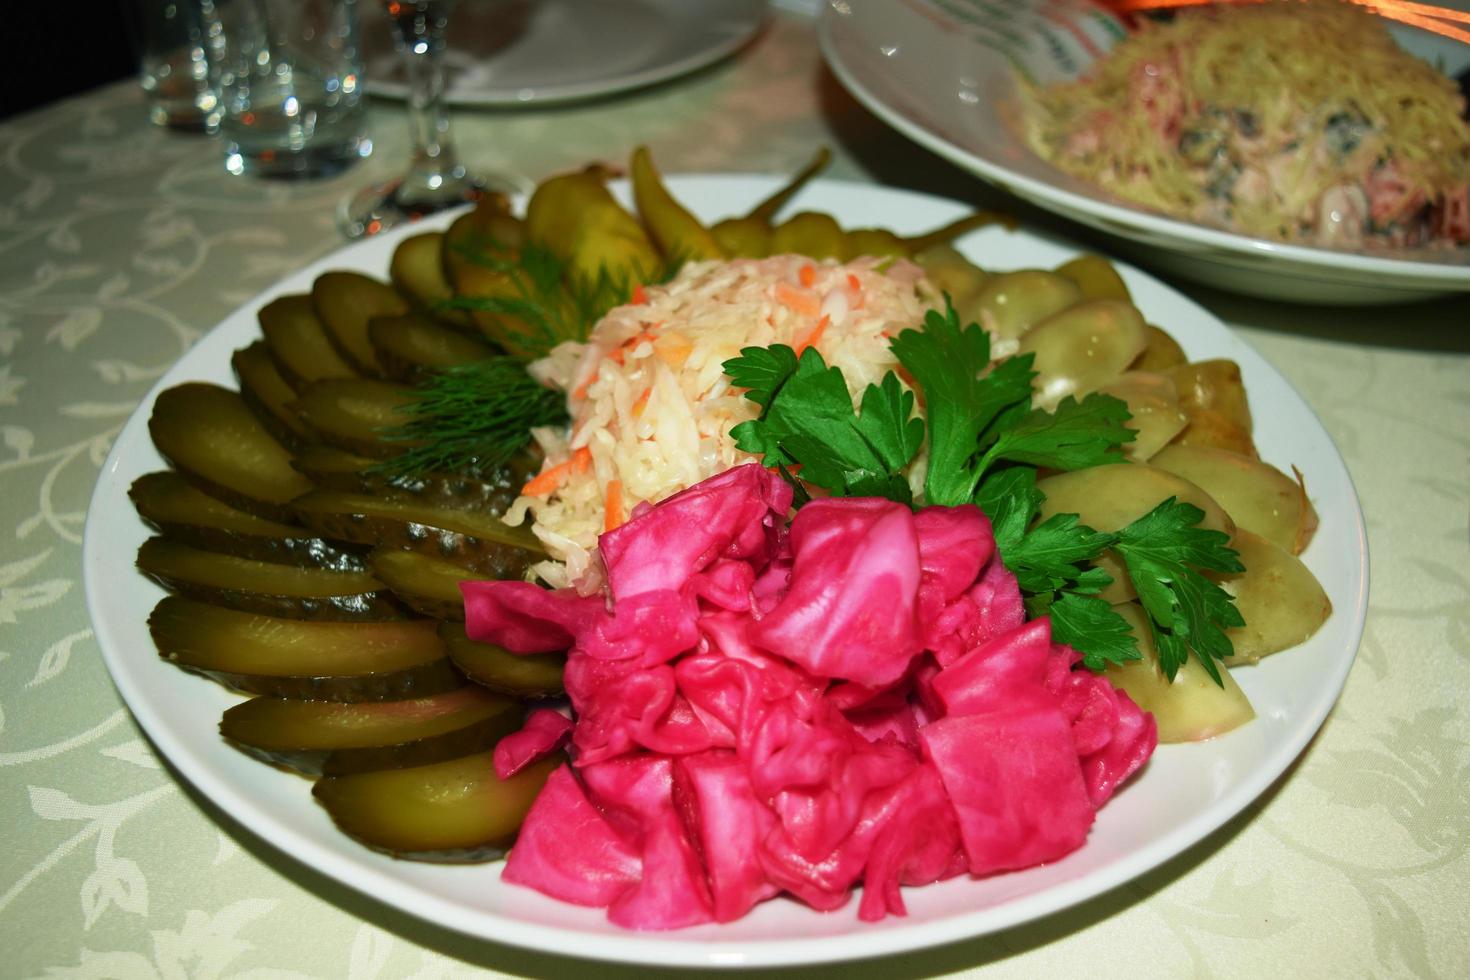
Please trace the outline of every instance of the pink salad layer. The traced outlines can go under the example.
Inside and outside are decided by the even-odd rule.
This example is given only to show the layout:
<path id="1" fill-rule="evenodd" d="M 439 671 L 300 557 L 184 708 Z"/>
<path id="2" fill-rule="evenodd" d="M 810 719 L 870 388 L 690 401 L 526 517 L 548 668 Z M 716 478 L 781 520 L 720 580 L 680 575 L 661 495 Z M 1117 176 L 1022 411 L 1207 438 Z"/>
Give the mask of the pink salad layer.
<path id="1" fill-rule="evenodd" d="M 1056 860 L 1084 843 L 1098 807 L 1149 758 L 1157 742 L 1154 721 L 1104 678 L 1081 668 L 1074 650 L 1052 643 L 1046 618 L 1026 622 L 1017 583 L 997 557 L 989 521 L 973 506 L 918 511 L 882 499 L 822 499 L 805 505 L 787 527 L 792 491 L 779 477 L 753 464 L 730 469 L 654 506 L 644 505 L 598 544 L 607 572 L 606 594 L 586 597 L 520 582 L 464 582 L 468 635 L 524 653 L 570 649 L 565 677 L 575 723 L 540 712 L 496 754 L 503 773 L 559 747 L 569 734 L 572 764 L 557 771 L 536 799 L 502 876 L 567 902 L 606 908 L 611 921 L 633 929 L 668 929 L 738 919 L 759 902 L 785 893 L 823 911 L 842 907 L 862 884 L 859 917 L 869 921 L 905 911 L 900 889 L 967 873 L 978 877 Z"/>

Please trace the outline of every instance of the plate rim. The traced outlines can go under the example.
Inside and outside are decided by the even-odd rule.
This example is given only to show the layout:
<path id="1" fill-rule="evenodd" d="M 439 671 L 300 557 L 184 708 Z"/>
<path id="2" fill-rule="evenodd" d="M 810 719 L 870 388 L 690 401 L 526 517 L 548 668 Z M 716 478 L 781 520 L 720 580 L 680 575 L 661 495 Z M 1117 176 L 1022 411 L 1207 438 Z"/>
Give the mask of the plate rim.
<path id="1" fill-rule="evenodd" d="M 349 840 L 351 857 L 314 842 L 282 815 L 255 805 L 240 788 L 218 777 L 183 740 L 193 733 L 173 732 L 140 684 L 148 669 L 161 666 L 148 648 L 145 668 L 135 674 L 111 636 L 100 598 L 104 573 L 132 568 L 131 559 L 101 554 L 101 520 L 105 507 L 127 488 L 114 478 L 128 444 L 146 436 L 147 415 L 158 393 L 193 376 L 191 360 L 207 358 L 205 341 L 236 317 L 253 313 L 267 300 L 295 288 L 291 283 L 335 267 L 356 268 L 349 256 L 370 243 L 358 242 L 330 252 L 277 281 L 219 321 L 154 383 L 115 439 L 90 498 L 84 533 L 82 567 L 87 606 L 108 671 L 130 712 L 176 771 L 238 824 L 282 854 L 389 907 L 469 935 L 546 954 L 616 962 L 699 967 L 797 965 L 851 960 L 914 950 L 981 936 L 1056 912 L 1101 895 L 1155 868 L 1197 843 L 1236 816 L 1291 767 L 1339 699 L 1362 637 L 1368 586 L 1368 550 L 1362 507 L 1342 456 L 1310 406 L 1263 357 L 1212 314 L 1178 290 L 1125 263 L 1117 263 L 1127 277 L 1149 283 L 1196 309 L 1242 356 L 1249 373 L 1270 372 L 1317 422 L 1352 508 L 1346 516 L 1357 545 L 1356 592 L 1336 612 L 1352 618 L 1345 635 L 1352 648 L 1339 657 L 1309 716 L 1292 730 L 1293 735 L 1224 798 L 1158 836 L 1127 859 L 988 908 L 923 922 L 900 919 L 839 936 L 718 941 L 680 938 L 681 933 L 595 933 L 515 919 L 469 908 L 394 877 L 373 853 Z M 671 190 L 696 208 L 701 185 L 744 184 L 754 201 L 786 179 L 746 174 L 711 174 L 669 178 Z M 821 180 L 811 190 L 873 194 L 963 206 L 933 195 L 849 181 Z M 448 222 L 448 215 L 376 238 L 383 245 Z M 413 905 L 383 896 L 383 888 L 416 892 Z M 1051 244 L 1073 246 L 1058 236 L 1022 231 Z M 178 672 L 188 683 L 213 683 Z"/>
<path id="2" fill-rule="evenodd" d="M 1264 256 L 1305 266 L 1317 281 L 1336 282 L 1362 274 L 1389 278 L 1372 284 L 1388 291 L 1422 292 L 1425 288 L 1450 292 L 1470 291 L 1470 263 L 1447 264 L 1359 254 L 1272 241 L 1165 216 L 1137 206 L 1101 199 L 1017 172 L 965 148 L 881 98 L 861 76 L 861 70 L 845 60 L 839 47 L 845 42 L 862 46 L 851 21 L 863 0 L 825 3 L 817 22 L 818 44 L 825 62 L 846 89 L 867 109 L 904 136 L 1006 191 L 1069 219 L 1102 232 L 1134 240 L 1136 244 L 1151 245 L 1162 239 L 1182 255 L 1220 261 Z M 913 12 L 907 3 L 894 4 L 894 8 Z M 838 37 L 839 30 L 854 31 L 847 38 Z M 1149 235 L 1152 241 L 1140 241 L 1140 235 Z M 1279 274 L 1294 275 L 1290 270 L 1279 270 Z M 1200 255 L 1207 251 L 1224 255 Z"/>
<path id="3" fill-rule="evenodd" d="M 720 37 L 711 36 L 709 43 L 681 57 L 608 77 L 580 82 L 510 88 L 501 86 L 473 91 L 459 90 L 447 79 L 444 95 L 447 105 L 467 108 L 503 109 L 558 106 L 599 99 L 648 87 L 693 73 L 722 61 L 754 41 L 770 22 L 772 15 L 768 0 L 718 0 L 734 10 L 741 7 L 742 28 Z M 409 88 L 406 83 L 376 81 L 370 77 L 365 88 L 370 96 L 401 102 L 409 98 Z M 686 4 L 680 0 L 672 0 L 675 9 L 684 9 Z M 667 9 L 671 0 L 658 0 Z"/>

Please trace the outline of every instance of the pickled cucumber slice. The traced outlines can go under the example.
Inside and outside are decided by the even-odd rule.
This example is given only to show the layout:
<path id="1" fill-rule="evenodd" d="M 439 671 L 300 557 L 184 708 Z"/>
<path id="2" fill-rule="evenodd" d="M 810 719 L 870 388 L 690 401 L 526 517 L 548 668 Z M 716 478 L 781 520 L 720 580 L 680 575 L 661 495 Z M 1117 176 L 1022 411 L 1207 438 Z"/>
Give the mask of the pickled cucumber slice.
<path id="1" fill-rule="evenodd" d="M 462 687 L 465 682 L 449 661 L 432 621 L 422 620 L 353 623 L 300 621 L 232 610 L 170 595 L 159 602 L 149 619 L 149 628 L 159 655 L 181 667 L 208 676 L 235 690 L 267 696 L 355 702 L 425 697 Z"/>
<path id="2" fill-rule="evenodd" d="M 406 315 L 374 318 L 369 324 L 369 337 L 388 376 L 397 381 L 412 383 L 430 373 L 492 357 L 496 351 L 488 343 L 436 322 L 424 313 L 410 313 Z"/>
<path id="3" fill-rule="evenodd" d="M 428 506 L 415 501 L 315 490 L 294 501 L 300 521 L 334 539 L 406 549 L 453 561 L 488 578 L 520 578 L 528 565 L 545 557 L 540 543 L 527 527 L 510 527 L 489 513 Z"/>
<path id="4" fill-rule="evenodd" d="M 390 433 L 407 423 L 411 417 L 404 409 L 413 399 L 412 389 L 403 385 L 372 379 L 336 379 L 312 383 L 303 389 L 293 406 L 299 416 L 322 441 L 351 452 L 376 457 L 391 457 L 414 444 L 409 441 L 398 441 L 387 438 Z"/>
<path id="5" fill-rule="evenodd" d="M 429 232 L 405 238 L 396 248 L 390 263 L 389 276 L 394 286 L 417 306 L 441 320 L 450 323 L 463 330 L 474 329 L 464 310 L 445 309 L 441 304 L 453 298 L 453 289 L 447 277 L 443 252 L 445 236 L 442 232 Z"/>
<path id="6" fill-rule="evenodd" d="M 264 343 L 259 341 L 237 351 L 232 357 L 232 365 L 240 385 L 240 394 L 265 428 L 282 444 L 294 449 L 314 441 L 312 433 L 290 406 L 297 393 L 284 379 Z"/>
<path id="7" fill-rule="evenodd" d="M 464 617 L 463 600 L 459 587 L 461 581 L 483 577 L 459 564 L 419 553 L 396 548 L 378 548 L 371 555 L 369 561 L 373 573 L 387 585 L 403 604 L 434 619 L 463 621 Z"/>
<path id="8" fill-rule="evenodd" d="M 221 734 L 250 755 L 312 775 L 336 775 L 423 765 L 482 752 L 521 726 L 525 716 L 522 706 L 512 699 L 473 685 L 418 699 L 352 703 L 259 697 L 225 710 L 220 725 Z"/>
<path id="9" fill-rule="evenodd" d="M 441 471 L 411 476 L 397 476 L 380 469 L 382 461 L 320 444 L 300 450 L 292 464 L 321 489 L 354 494 L 378 495 L 418 501 L 431 506 L 480 511 L 496 515 L 503 513 L 517 497 L 520 489 L 540 468 L 540 462 L 527 454 L 521 454 L 493 472 L 476 477 Z"/>
<path id="10" fill-rule="evenodd" d="M 349 378 L 361 375 L 345 360 L 332 344 L 321 321 L 316 315 L 310 295 L 292 295 L 276 299 L 261 309 L 258 316 L 266 346 L 282 377 L 293 389 L 298 390 L 311 382 L 333 378 Z"/>
<path id="11" fill-rule="evenodd" d="M 408 313 L 408 304 L 390 285 L 356 272 L 334 271 L 319 276 L 312 286 L 313 307 L 334 347 L 359 372 L 368 376 L 381 376 L 382 371 L 368 333 L 368 323 L 373 317 Z"/>
<path id="12" fill-rule="evenodd" d="M 238 393 L 212 384 L 188 383 L 164 391 L 156 399 L 149 422 L 149 432 L 158 451 L 196 487 L 232 506 L 271 520 L 291 522 L 293 513 L 287 505 L 295 497 L 311 489 L 311 482 L 291 466 L 291 454 L 266 431 Z"/>
<path id="13" fill-rule="evenodd" d="M 195 548 L 226 553 L 261 561 L 342 570 L 361 570 L 366 566 L 362 556 L 301 526 L 267 520 L 229 506 L 191 486 L 182 476 L 170 470 L 141 475 L 130 487 L 129 496 L 141 517 L 168 537 Z"/>
<path id="14" fill-rule="evenodd" d="M 327 810 L 341 830 L 368 846 L 400 857 L 447 862 L 483 861 L 502 856 L 510 846 L 535 798 L 551 773 L 567 760 L 559 753 L 530 765 L 504 782 L 495 775 L 492 752 L 485 752 L 430 765 L 322 778 L 314 786 L 313 795 Z"/>
<path id="15" fill-rule="evenodd" d="M 438 632 L 456 666 L 469 678 L 479 684 L 521 698 L 553 697 L 564 693 L 563 676 L 566 658 L 564 654 L 514 654 L 496 645 L 468 639 L 462 623 L 446 622 L 439 625 Z"/>
<path id="16" fill-rule="evenodd" d="M 405 613 L 384 584 L 365 571 L 296 567 L 196 549 L 167 538 L 154 537 L 144 542 L 138 553 L 137 568 L 174 593 L 228 608 L 299 619 L 339 621 L 364 620 L 374 621 L 403 618 Z"/>

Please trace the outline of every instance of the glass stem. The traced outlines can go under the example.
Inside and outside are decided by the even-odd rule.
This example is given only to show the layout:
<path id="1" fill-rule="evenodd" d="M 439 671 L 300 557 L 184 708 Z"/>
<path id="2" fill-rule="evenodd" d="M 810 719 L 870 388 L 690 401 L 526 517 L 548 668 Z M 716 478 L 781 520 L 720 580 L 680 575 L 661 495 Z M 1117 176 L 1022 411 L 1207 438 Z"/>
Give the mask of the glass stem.
<path id="1" fill-rule="evenodd" d="M 413 143 L 412 165 L 395 195 L 401 205 L 432 204 L 444 200 L 458 200 L 464 197 L 466 173 L 455 152 L 450 132 L 450 121 L 444 98 L 443 54 L 445 47 L 445 28 L 454 0 L 402 0 L 390 4 L 394 29 L 403 52 L 409 84 L 408 112 Z"/>

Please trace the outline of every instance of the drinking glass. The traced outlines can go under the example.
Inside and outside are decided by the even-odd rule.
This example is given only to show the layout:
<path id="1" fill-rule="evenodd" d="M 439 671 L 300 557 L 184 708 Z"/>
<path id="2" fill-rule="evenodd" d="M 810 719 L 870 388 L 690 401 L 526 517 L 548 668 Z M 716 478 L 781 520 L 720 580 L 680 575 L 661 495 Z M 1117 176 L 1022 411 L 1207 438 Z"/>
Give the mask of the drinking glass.
<path id="1" fill-rule="evenodd" d="M 216 132 L 220 119 L 218 76 L 223 36 L 213 0 L 136 0 L 127 25 L 139 57 L 139 81 L 146 99 L 150 122 L 175 129 Z"/>
<path id="2" fill-rule="evenodd" d="M 267 177 L 308 178 L 333 175 L 372 151 L 366 135 L 366 106 L 362 89 L 363 56 L 358 37 L 356 0 L 214 0 L 224 29 L 225 56 L 220 78 L 224 112 L 219 131 L 225 146 L 226 168 L 232 173 Z"/>
<path id="3" fill-rule="evenodd" d="M 413 147 L 409 171 L 395 180 L 367 187 L 344 201 L 338 213 L 339 227 L 350 238 L 375 234 L 433 213 L 476 200 L 490 190 L 512 192 L 523 189 L 518 182 L 508 177 L 470 174 L 458 158 L 451 138 L 449 114 L 444 96 L 443 54 L 445 47 L 445 28 L 456 0 L 383 0 L 396 45 L 405 62 L 409 91 L 407 104 Z"/>

